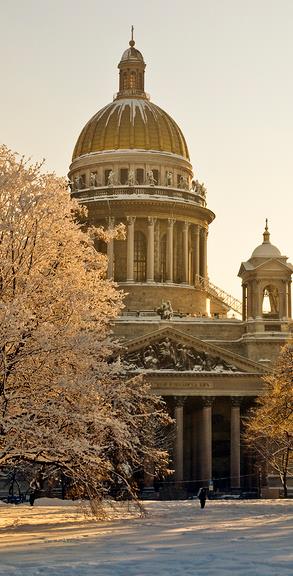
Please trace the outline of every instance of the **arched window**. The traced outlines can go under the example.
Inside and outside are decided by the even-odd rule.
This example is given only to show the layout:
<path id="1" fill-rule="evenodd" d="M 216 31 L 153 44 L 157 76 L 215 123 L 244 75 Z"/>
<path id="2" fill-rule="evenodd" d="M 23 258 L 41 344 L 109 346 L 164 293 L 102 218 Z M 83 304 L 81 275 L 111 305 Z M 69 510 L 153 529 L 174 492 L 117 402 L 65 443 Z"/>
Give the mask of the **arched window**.
<path id="1" fill-rule="evenodd" d="M 132 71 L 130 74 L 129 88 L 131 89 L 135 89 L 136 87 L 136 72 Z"/>
<path id="2" fill-rule="evenodd" d="M 134 233 L 134 280 L 137 282 L 142 282 L 146 281 L 146 241 L 145 236 L 142 232 L 138 231 Z"/>
<path id="3" fill-rule="evenodd" d="M 164 283 L 167 279 L 167 238 L 166 234 L 164 234 L 161 239 L 160 246 L 160 281 Z"/>
<path id="4" fill-rule="evenodd" d="M 271 285 L 267 285 L 263 290 L 262 313 L 267 316 L 275 317 L 279 315 L 279 295 L 278 290 L 275 286 Z"/>

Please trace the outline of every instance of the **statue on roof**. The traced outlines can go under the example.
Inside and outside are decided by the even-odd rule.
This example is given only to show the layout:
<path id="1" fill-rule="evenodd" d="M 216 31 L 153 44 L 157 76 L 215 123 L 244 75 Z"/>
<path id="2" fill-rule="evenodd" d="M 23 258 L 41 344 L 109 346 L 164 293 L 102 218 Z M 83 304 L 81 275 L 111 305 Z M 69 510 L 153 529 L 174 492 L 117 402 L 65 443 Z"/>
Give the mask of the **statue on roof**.
<path id="1" fill-rule="evenodd" d="M 156 181 L 154 177 L 153 171 L 151 170 L 149 171 L 148 171 L 146 175 L 147 177 L 147 184 L 151 186 L 155 186 L 157 182 Z"/>
<path id="2" fill-rule="evenodd" d="M 114 184 L 114 179 L 115 175 L 113 171 L 111 169 L 108 175 L 107 182 L 108 187 L 109 186 L 113 186 Z"/>
<path id="3" fill-rule="evenodd" d="M 127 184 L 129 186 L 135 186 L 137 183 L 135 179 L 135 172 L 133 170 L 129 170 Z"/>

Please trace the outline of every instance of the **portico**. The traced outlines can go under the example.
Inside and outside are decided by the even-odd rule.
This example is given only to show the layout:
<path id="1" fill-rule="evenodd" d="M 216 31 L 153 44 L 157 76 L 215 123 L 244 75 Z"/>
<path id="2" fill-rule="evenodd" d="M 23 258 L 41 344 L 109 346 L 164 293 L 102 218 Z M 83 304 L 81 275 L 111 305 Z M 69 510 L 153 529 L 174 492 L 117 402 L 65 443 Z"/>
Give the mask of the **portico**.
<path id="1" fill-rule="evenodd" d="M 174 487 L 181 486 L 181 490 L 187 491 L 195 486 L 213 481 L 216 486 L 237 490 L 246 483 L 241 470 L 245 465 L 245 456 L 241 449 L 241 420 L 262 390 L 262 384 L 260 378 L 262 371 L 257 364 L 218 347 L 165 326 L 160 331 L 129 342 L 126 358 L 135 371 L 144 363 L 147 368 L 147 378 L 155 392 L 163 397 L 174 420 L 174 435 L 172 455 L 173 479 Z"/>

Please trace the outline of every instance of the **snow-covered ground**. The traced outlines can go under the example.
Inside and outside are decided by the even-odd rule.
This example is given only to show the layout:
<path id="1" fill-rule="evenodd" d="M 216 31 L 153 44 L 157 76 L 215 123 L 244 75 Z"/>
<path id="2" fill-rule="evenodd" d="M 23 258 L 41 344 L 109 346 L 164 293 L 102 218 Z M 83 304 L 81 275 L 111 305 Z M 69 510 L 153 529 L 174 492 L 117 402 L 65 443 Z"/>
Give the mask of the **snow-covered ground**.
<path id="1" fill-rule="evenodd" d="M 0 502 L 0 575 L 13 576 L 215 576 L 293 576 L 293 500 L 221 501 L 208 501 L 205 510 L 200 510 L 198 501 L 146 502 L 148 514 L 144 519 L 128 512 L 127 503 L 116 505 L 115 510 L 107 509 L 108 520 L 98 522 L 85 515 L 76 504 L 58 501 L 38 500 L 33 508 L 26 505 L 5 505 Z"/>

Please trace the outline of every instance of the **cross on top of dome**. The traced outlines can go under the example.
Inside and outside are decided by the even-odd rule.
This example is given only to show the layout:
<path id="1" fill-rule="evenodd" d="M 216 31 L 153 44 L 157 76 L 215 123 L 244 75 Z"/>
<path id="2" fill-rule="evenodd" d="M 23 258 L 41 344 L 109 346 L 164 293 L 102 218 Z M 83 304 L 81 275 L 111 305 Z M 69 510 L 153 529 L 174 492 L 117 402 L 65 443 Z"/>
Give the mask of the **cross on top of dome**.
<path id="1" fill-rule="evenodd" d="M 133 36 L 134 28 L 133 24 L 131 27 L 131 41 L 130 39 L 129 44 L 132 48 L 135 44 L 135 42 Z"/>

